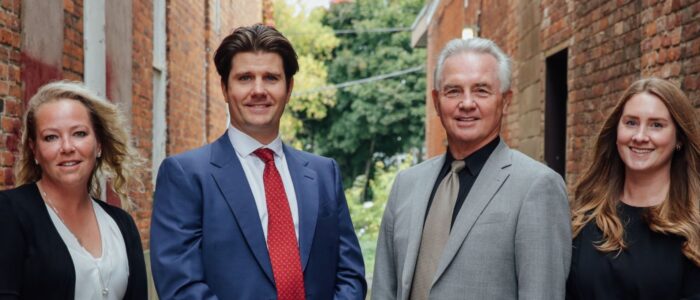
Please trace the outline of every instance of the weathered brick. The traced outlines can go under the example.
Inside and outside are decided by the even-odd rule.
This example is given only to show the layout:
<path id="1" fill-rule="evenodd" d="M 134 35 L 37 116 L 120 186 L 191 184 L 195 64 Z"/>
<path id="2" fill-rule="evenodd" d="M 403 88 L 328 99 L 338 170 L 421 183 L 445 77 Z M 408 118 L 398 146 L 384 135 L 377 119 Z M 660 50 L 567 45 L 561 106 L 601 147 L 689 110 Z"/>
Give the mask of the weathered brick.
<path id="1" fill-rule="evenodd" d="M 700 4 L 700 0 L 645 0 L 641 1 L 627 0 L 610 1 L 598 0 L 581 1 L 563 0 L 546 0 L 532 1 L 516 0 L 507 2 L 485 1 L 483 6 L 469 4 L 463 11 L 465 16 L 461 25 L 441 20 L 429 34 L 428 59 L 429 67 L 445 41 L 458 36 L 459 32 L 455 30 L 453 34 L 444 34 L 436 40 L 429 35 L 439 30 L 449 31 L 462 25 L 475 24 L 477 11 L 481 10 L 481 36 L 493 39 L 517 62 L 514 66 L 514 98 L 501 134 L 511 146 L 525 145 L 532 146 L 525 135 L 533 133 L 523 130 L 524 123 L 533 123 L 533 116 L 523 119 L 533 106 L 533 97 L 539 98 L 540 103 L 544 102 L 545 60 L 540 58 L 562 49 L 562 45 L 568 46 L 568 78 L 567 157 L 579 158 L 567 162 L 567 175 L 569 187 L 573 187 L 573 181 L 586 166 L 586 145 L 591 143 L 597 132 L 599 126 L 622 92 L 634 81 L 643 76 L 660 76 L 681 82 L 684 89 L 690 96 L 700 95 Z M 538 4 L 541 12 L 539 20 L 527 20 L 539 27 L 540 44 L 522 40 L 530 29 L 514 20 L 525 7 Z M 428 128 L 426 132 L 428 149 L 444 150 L 441 139 L 430 137 L 436 131 Z M 446 19 L 447 14 L 460 9 L 461 1 L 442 1 L 450 5 L 437 13 Z M 518 97 L 527 86 L 528 110 L 522 110 Z M 427 124 L 433 123 L 438 118 L 427 108 Z M 532 61 L 530 57 L 541 57 Z M 533 90 L 533 85 L 541 87 Z"/>
<path id="2" fill-rule="evenodd" d="M 174 0 L 167 3 L 166 14 L 168 21 L 167 34 L 169 83 L 167 92 L 169 137 L 168 155 L 193 148 L 221 134 L 225 129 L 226 109 L 211 60 L 212 50 L 234 27 L 263 21 L 263 1 L 269 19 L 272 15 L 270 0 L 245 0 L 221 1 L 221 29 L 216 33 L 212 27 L 214 12 L 213 1 L 194 1 Z M 132 104 L 129 111 L 132 140 L 140 154 L 146 159 L 146 163 L 136 176 L 144 185 L 130 190 L 129 195 L 134 205 L 130 210 L 135 219 L 145 246 L 148 246 L 153 187 L 151 171 L 153 108 L 153 1 L 132 1 Z M 17 157 L 21 119 L 25 107 L 22 80 L 20 76 L 23 56 L 20 48 L 21 24 L 20 7 L 23 0 L 0 0 L 0 108 L 0 126 L 2 134 L 0 138 L 0 189 L 14 187 L 12 166 Z M 83 0 L 63 0 L 63 34 L 62 55 L 59 62 L 59 77 L 72 80 L 83 80 L 84 72 L 83 27 Z M 257 9 L 259 13 L 251 13 Z"/>

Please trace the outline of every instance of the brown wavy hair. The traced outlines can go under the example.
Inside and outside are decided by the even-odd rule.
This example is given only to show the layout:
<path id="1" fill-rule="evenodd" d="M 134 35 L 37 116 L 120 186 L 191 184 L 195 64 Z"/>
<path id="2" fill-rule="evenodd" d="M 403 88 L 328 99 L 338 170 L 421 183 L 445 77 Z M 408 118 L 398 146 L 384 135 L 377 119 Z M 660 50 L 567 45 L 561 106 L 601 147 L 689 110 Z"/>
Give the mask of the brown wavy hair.
<path id="1" fill-rule="evenodd" d="M 615 210 L 623 191 L 625 169 L 616 147 L 617 127 L 625 105 L 630 98 L 637 94 L 646 93 L 656 96 L 663 102 L 669 111 L 677 130 L 677 140 L 682 147 L 672 154 L 671 163 L 669 192 L 662 204 L 648 209 L 645 218 L 651 230 L 659 233 L 676 235 L 685 239 L 682 248 L 683 254 L 700 267 L 700 127 L 697 114 L 685 94 L 674 83 L 658 78 L 649 78 L 636 81 L 626 90 L 604 123 L 597 137 L 590 165 L 575 186 L 572 208 L 572 221 L 573 237 L 577 236 L 588 222 L 594 221 L 603 234 L 603 238 L 594 245 L 598 250 L 604 252 L 620 252 L 626 248 L 624 237 L 624 227 Z"/>
<path id="2" fill-rule="evenodd" d="M 143 160 L 131 143 L 126 120 L 116 105 L 101 97 L 90 90 L 81 82 L 57 81 L 42 86 L 29 101 L 23 120 L 22 134 L 20 148 L 20 157 L 15 167 L 15 173 L 17 185 L 29 183 L 38 181 L 42 176 L 42 168 L 36 164 L 32 146 L 36 140 L 36 111 L 43 104 L 63 99 L 70 99 L 80 102 L 86 107 L 98 141 L 101 145 L 102 156 L 96 160 L 95 167 L 86 187 L 93 198 L 100 198 L 101 190 L 98 178 L 103 177 L 110 180 L 113 190 L 122 201 L 128 201 L 128 183 L 137 183 L 135 172 L 137 167 L 143 164 Z"/>

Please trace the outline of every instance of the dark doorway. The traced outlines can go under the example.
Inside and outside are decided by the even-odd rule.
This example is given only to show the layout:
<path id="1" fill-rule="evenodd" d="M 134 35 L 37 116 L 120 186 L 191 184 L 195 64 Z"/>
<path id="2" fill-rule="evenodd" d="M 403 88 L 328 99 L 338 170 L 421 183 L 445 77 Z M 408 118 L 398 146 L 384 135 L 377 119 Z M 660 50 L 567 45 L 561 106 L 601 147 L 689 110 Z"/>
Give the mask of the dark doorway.
<path id="1" fill-rule="evenodd" d="M 567 49 L 564 49 L 551 56 L 546 59 L 545 123 L 545 160 L 548 166 L 560 174 L 565 180 L 566 168 L 566 142 L 567 96 L 568 92 L 567 79 L 567 64 L 568 56 Z"/>

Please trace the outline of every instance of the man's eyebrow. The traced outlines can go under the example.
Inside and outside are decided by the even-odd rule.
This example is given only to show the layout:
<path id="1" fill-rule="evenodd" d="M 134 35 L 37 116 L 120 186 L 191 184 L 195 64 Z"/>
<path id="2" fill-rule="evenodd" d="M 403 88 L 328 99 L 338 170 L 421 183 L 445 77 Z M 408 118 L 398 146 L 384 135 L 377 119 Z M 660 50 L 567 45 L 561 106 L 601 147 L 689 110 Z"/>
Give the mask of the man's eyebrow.
<path id="1" fill-rule="evenodd" d="M 492 86 L 488 83 L 484 82 L 479 82 L 481 83 L 477 83 L 473 86 L 478 87 L 486 87 L 490 88 Z"/>
<path id="2" fill-rule="evenodd" d="M 450 89 L 455 88 L 460 88 L 461 90 L 461 86 L 453 84 L 447 84 L 443 86 L 442 90 Z"/>

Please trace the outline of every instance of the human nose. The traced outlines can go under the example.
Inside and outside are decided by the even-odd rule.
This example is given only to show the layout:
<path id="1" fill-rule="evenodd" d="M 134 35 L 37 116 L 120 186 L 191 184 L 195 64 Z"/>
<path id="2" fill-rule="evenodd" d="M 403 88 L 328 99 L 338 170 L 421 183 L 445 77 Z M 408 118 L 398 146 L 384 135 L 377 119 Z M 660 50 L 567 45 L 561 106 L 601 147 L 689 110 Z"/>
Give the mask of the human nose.
<path id="1" fill-rule="evenodd" d="M 263 80 L 261 79 L 256 79 L 253 86 L 253 94 L 256 95 L 262 95 L 265 93 L 265 89 Z"/>
<path id="2" fill-rule="evenodd" d="M 644 126 L 639 126 L 636 131 L 632 137 L 633 142 L 638 143 L 644 143 L 648 141 L 649 141 L 649 137 Z"/>
<path id="3" fill-rule="evenodd" d="M 472 109 L 475 107 L 475 102 L 473 96 L 469 93 L 465 93 L 463 98 L 460 100 L 459 105 L 460 108 L 463 109 L 471 110 Z"/>
<path id="4" fill-rule="evenodd" d="M 74 141 L 70 138 L 63 138 L 61 142 L 61 152 L 64 153 L 69 153 L 75 150 L 75 145 Z"/>

